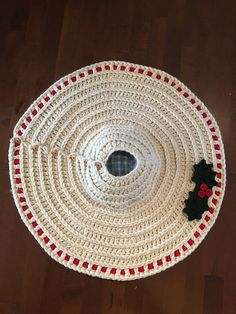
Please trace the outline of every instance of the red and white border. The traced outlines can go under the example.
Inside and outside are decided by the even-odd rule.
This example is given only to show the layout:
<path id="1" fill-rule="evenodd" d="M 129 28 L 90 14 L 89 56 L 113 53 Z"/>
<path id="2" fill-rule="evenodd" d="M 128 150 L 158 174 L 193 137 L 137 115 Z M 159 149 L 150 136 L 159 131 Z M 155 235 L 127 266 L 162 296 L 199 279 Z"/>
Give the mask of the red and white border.
<path id="1" fill-rule="evenodd" d="M 172 266 L 186 257 L 195 250 L 204 238 L 216 220 L 222 201 L 225 189 L 226 178 L 225 173 L 225 164 L 224 149 L 219 128 L 215 120 L 201 101 L 185 86 L 175 78 L 164 72 L 151 68 L 125 62 L 115 61 L 108 61 L 95 64 L 84 68 L 62 78 L 54 84 L 33 103 L 17 124 L 14 130 L 14 135 L 9 148 L 9 163 L 11 183 L 14 197 L 18 210 L 27 227 L 47 253 L 53 258 L 65 266 L 84 273 L 95 276 L 108 279 L 127 280 L 142 278 L 161 271 Z M 205 213 L 199 223 L 198 227 L 185 243 L 170 254 L 152 262 L 136 267 L 131 267 L 124 269 L 102 265 L 97 265 L 85 260 L 81 260 L 79 256 L 71 256 L 50 239 L 46 232 L 36 220 L 26 200 L 25 193 L 22 185 L 21 172 L 21 159 L 20 150 L 21 140 L 32 122 L 49 103 L 64 89 L 94 74 L 108 72 L 111 71 L 124 71 L 141 75 L 157 80 L 167 85 L 176 91 L 188 102 L 193 106 L 194 110 L 198 111 L 210 132 L 214 145 L 215 156 L 218 163 L 214 167 L 217 172 L 217 187 L 214 188 L 209 211 Z"/>

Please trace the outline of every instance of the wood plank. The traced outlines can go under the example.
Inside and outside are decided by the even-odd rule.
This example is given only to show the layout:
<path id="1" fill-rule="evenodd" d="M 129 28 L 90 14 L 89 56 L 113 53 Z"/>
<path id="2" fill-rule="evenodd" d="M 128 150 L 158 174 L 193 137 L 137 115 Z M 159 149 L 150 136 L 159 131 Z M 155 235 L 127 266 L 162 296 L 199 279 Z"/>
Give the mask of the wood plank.
<path id="1" fill-rule="evenodd" d="M 0 106 L 0 177 L 2 198 L 0 205 L 0 314 L 52 314 L 79 313 L 86 314 L 99 313 L 130 314 L 134 313 L 181 314 L 236 314 L 236 273 L 235 266 L 236 260 L 235 245 L 236 237 L 234 199 L 236 184 L 236 61 L 236 1 L 221 1 L 173 0 L 164 1 L 148 0 L 93 1 L 81 0 L 20 0 L 1 2 L 0 23 L 0 93 L 1 97 Z M 120 59 L 155 67 L 166 71 L 179 78 L 203 100 L 216 118 L 222 131 L 227 159 L 227 191 L 219 218 L 210 233 L 198 249 L 189 257 L 171 269 L 152 277 L 132 282 L 113 282 L 82 275 L 65 268 L 49 258 L 29 233 L 21 221 L 14 204 L 9 185 L 7 156 L 9 141 L 15 123 L 33 101 L 55 80 L 68 73 L 91 63 L 111 59 Z"/>

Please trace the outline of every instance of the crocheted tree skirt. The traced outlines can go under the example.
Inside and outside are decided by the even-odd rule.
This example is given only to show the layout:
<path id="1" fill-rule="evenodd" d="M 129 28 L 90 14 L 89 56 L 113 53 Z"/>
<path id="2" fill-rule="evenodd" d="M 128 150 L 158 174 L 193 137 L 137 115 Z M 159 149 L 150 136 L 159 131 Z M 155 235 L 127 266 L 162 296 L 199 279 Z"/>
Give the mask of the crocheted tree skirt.
<path id="1" fill-rule="evenodd" d="M 46 252 L 55 260 L 67 267 L 83 273 L 107 279 L 130 280 L 149 276 L 169 268 L 192 253 L 204 238 L 216 220 L 223 198 L 226 180 L 224 148 L 219 128 L 214 118 L 205 106 L 191 91 L 175 78 L 168 74 L 156 69 L 118 61 L 98 63 L 81 69 L 60 79 L 35 101 L 17 123 L 10 143 L 9 156 L 10 177 L 14 199 L 22 219 L 32 234 Z M 122 158 L 132 157 L 132 167 L 124 172 L 112 172 L 109 162 L 113 153 L 119 151 L 124 152 Z"/>

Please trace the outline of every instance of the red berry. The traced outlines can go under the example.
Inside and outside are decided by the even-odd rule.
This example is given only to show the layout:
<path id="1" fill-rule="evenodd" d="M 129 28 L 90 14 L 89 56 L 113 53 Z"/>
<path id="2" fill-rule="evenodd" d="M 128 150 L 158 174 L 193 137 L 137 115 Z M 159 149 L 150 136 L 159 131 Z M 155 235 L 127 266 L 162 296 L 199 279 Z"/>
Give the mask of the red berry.
<path id="1" fill-rule="evenodd" d="M 206 194 L 204 191 L 200 190 L 198 191 L 198 195 L 200 198 L 204 198 Z"/>
<path id="2" fill-rule="evenodd" d="M 212 195 L 212 190 L 208 189 L 206 191 L 206 196 L 209 197 Z"/>
<path id="3" fill-rule="evenodd" d="M 203 183 L 200 185 L 200 189 L 203 191 L 206 191 L 208 188 L 207 184 Z"/>

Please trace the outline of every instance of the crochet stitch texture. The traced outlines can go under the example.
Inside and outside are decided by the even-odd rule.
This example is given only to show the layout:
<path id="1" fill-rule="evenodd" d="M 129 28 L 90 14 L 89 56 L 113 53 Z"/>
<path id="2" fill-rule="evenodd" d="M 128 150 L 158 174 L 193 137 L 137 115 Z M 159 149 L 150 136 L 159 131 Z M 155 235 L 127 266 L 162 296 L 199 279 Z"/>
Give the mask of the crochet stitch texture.
<path id="1" fill-rule="evenodd" d="M 81 69 L 64 77 L 55 83 L 32 104 L 16 125 L 9 149 L 9 163 L 11 184 L 15 202 L 22 219 L 37 241 L 52 258 L 67 267 L 83 273 L 107 279 L 130 280 L 149 276 L 164 270 L 182 260 L 195 250 L 213 225 L 219 212 L 224 193 L 226 180 L 224 148 L 219 128 L 214 118 L 201 101 L 185 86 L 178 80 L 165 72 L 152 68 L 120 61 L 110 61 L 95 64 Z M 190 191 L 194 190 L 194 184 L 191 180 L 194 165 L 203 159 L 213 165 L 217 183 L 209 200 L 209 211 L 204 213 L 200 220 L 189 221 L 183 212 L 184 204 Z M 106 163 L 110 155 L 116 151 L 124 151 L 133 155 L 137 160 L 137 164 L 133 171 L 124 176 L 114 176 L 106 169 Z"/>

